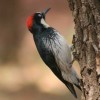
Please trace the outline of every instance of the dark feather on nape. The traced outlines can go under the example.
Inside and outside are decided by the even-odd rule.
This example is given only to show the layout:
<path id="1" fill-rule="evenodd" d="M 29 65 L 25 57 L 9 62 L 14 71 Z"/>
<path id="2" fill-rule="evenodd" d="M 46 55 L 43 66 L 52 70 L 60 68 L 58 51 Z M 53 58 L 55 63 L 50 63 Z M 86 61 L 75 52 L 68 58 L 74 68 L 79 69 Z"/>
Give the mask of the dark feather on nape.
<path id="1" fill-rule="evenodd" d="M 73 84 L 71 84 L 71 83 L 66 81 L 65 84 L 70 91 L 73 95 L 76 99 L 77 97 L 77 95 L 74 88 Z"/>

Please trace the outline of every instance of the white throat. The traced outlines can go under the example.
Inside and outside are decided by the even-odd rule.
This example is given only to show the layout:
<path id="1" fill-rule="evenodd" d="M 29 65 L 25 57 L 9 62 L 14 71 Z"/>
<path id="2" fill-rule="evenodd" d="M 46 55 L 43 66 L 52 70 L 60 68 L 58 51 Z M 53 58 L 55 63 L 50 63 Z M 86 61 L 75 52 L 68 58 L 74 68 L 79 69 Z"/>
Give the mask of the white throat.
<path id="1" fill-rule="evenodd" d="M 50 27 L 49 26 L 42 17 L 41 22 L 41 24 L 46 28 Z"/>

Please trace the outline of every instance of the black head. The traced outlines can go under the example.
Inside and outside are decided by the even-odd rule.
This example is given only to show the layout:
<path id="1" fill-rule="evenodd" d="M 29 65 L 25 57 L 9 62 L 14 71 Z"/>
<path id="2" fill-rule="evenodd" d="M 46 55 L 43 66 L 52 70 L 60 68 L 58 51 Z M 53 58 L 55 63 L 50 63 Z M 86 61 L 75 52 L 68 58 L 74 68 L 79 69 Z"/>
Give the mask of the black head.
<path id="1" fill-rule="evenodd" d="M 27 21 L 27 25 L 28 29 L 32 32 L 33 28 L 35 29 L 36 28 L 39 26 L 48 27 L 48 24 L 46 24 L 45 19 L 45 17 L 47 13 L 50 9 L 50 8 L 46 9 L 45 10 L 41 12 L 37 12 L 33 14 L 33 15 L 28 17 Z"/>

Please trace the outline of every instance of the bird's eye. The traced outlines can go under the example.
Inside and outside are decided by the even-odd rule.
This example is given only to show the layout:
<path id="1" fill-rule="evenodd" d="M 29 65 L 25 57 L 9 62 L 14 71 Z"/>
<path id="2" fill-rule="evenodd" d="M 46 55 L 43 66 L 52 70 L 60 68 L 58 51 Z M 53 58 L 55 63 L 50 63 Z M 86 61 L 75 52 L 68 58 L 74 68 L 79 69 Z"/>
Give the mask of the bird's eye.
<path id="1" fill-rule="evenodd" d="M 38 14 L 38 17 L 42 17 L 42 15 L 40 14 Z"/>

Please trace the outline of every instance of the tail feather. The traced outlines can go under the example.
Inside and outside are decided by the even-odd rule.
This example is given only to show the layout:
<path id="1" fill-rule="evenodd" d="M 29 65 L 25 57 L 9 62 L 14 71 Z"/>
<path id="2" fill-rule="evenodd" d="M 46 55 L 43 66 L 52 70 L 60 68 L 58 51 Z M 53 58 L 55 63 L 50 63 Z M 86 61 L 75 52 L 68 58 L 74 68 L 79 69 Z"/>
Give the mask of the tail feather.
<path id="1" fill-rule="evenodd" d="M 73 84 L 72 84 L 69 82 L 67 80 L 65 84 L 70 91 L 73 95 L 76 99 L 77 97 L 77 95 L 74 88 Z"/>
<path id="2" fill-rule="evenodd" d="M 76 87 L 82 91 L 80 86 L 76 84 L 74 84 Z"/>
<path id="3" fill-rule="evenodd" d="M 72 74 L 71 75 L 74 81 L 72 82 L 77 88 L 81 90 L 80 83 L 80 79 L 77 73 L 74 69 L 73 67 L 72 69 Z"/>
<path id="4" fill-rule="evenodd" d="M 80 85 L 79 86 L 80 82 L 80 80 L 81 79 L 77 78 L 78 84 L 74 84 L 76 87 L 82 91 Z"/>

